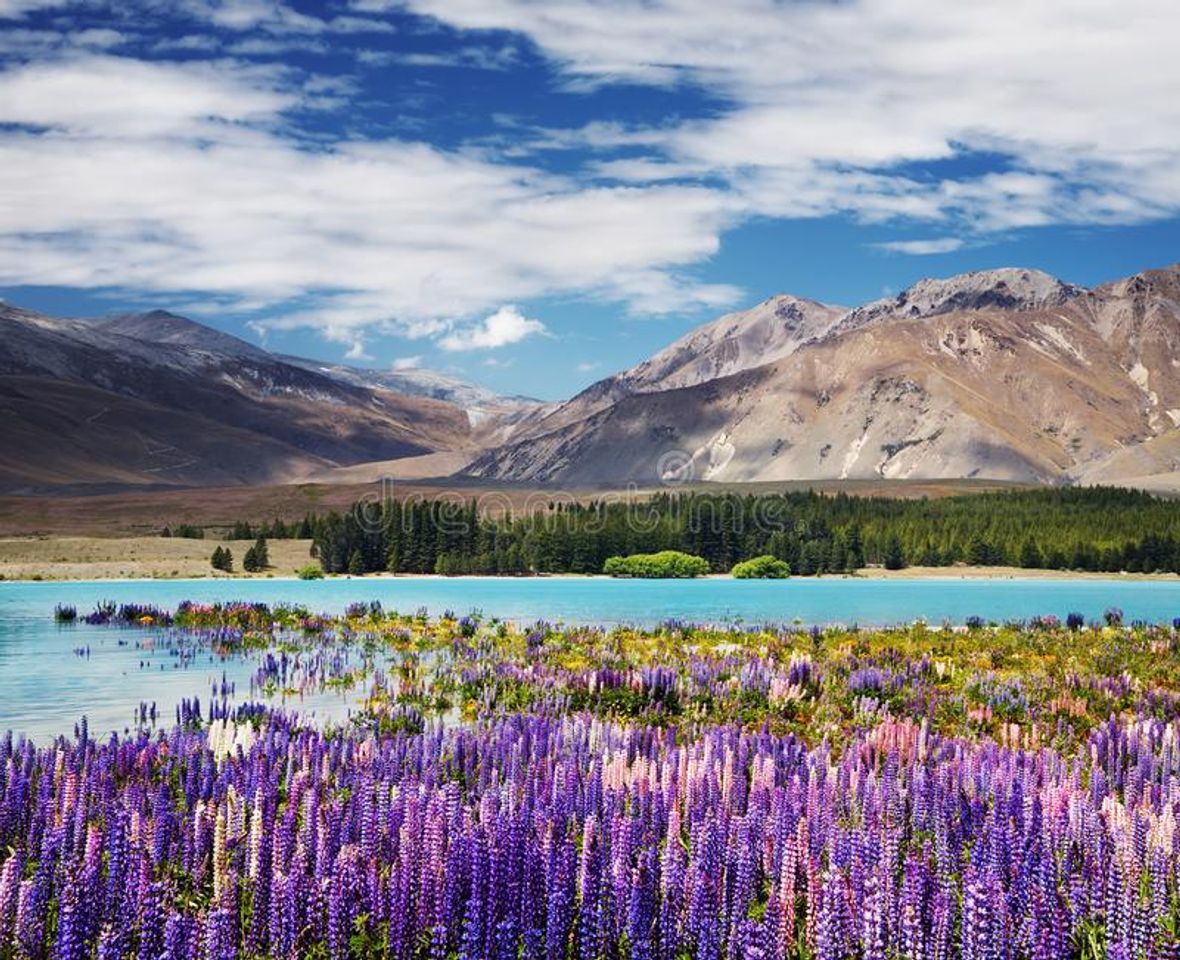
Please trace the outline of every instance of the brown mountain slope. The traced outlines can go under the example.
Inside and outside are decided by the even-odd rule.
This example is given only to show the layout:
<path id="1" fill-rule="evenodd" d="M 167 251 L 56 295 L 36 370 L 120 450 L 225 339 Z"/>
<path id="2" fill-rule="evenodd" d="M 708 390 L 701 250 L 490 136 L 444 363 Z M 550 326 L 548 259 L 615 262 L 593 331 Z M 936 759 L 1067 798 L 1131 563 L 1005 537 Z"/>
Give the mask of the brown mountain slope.
<path id="1" fill-rule="evenodd" d="M 934 478 L 973 477 L 1042 482 L 1078 479 L 1146 440 L 1163 449 L 1180 416 L 1180 386 L 1174 372 L 1180 361 L 1180 315 L 1176 295 L 1180 267 L 1085 291 L 1030 271 L 997 271 L 920 284 L 897 299 L 852 312 L 827 334 L 803 344 L 782 359 L 730 376 L 679 389 L 633 394 L 555 431 L 488 452 L 468 469 L 479 476 L 577 484 L 697 479 L 716 481 L 857 478 Z"/>
<path id="2" fill-rule="evenodd" d="M 6 459 L 0 470 L 0 489 L 13 493 L 92 484 L 170 484 L 197 485 L 286 480 L 334 466 L 419 455 L 466 445 L 471 427 L 465 412 L 453 404 L 345 383 L 284 362 L 258 349 L 227 351 L 215 336 L 195 344 L 174 340 L 180 318 L 163 317 L 162 340 L 152 341 L 151 315 L 128 336 L 96 323 L 60 320 L 0 305 L 0 436 Z"/>
<path id="3" fill-rule="evenodd" d="M 845 314 L 844 308 L 786 295 L 777 295 L 746 311 L 728 314 L 694 329 L 642 363 L 597 382 L 565 403 L 535 409 L 513 424 L 510 438 L 513 442 L 550 433 L 602 411 L 630 396 L 692 386 L 740 372 L 790 355 L 801 345 L 826 334 Z"/>
<path id="4" fill-rule="evenodd" d="M 292 479 L 310 469 L 326 466 L 328 462 L 279 441 L 199 416 L 81 384 L 35 377 L 0 377 L 0 426 L 7 454 L 0 464 L 0 491 L 55 490 L 59 492 L 156 484 L 226 484 L 279 482 Z"/>
<path id="5" fill-rule="evenodd" d="M 646 392 L 687 387 L 734 374 L 787 357 L 804 344 L 827 334 L 846 313 L 844 308 L 786 295 L 777 295 L 749 310 L 724 316 L 714 322 L 698 327 L 663 350 L 617 377 L 631 387 L 630 392 Z"/>

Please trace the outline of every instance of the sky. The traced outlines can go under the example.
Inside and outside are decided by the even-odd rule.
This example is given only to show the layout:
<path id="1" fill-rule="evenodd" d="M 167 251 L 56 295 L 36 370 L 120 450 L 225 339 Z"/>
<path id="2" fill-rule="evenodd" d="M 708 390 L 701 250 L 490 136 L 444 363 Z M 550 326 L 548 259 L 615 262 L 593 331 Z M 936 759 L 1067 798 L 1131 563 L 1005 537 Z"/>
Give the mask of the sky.
<path id="1" fill-rule="evenodd" d="M 849 306 L 898 292 L 919 278 L 1001 266 L 1031 266 L 1086 286 L 1180 260 L 1180 12 L 1175 0 L 730 0 L 118 0 L 0 0 L 0 299 L 60 316 L 164 307 L 280 351 L 367 366 L 440 369 L 504 392 L 558 399 L 645 357 L 698 324 L 784 292 Z"/>

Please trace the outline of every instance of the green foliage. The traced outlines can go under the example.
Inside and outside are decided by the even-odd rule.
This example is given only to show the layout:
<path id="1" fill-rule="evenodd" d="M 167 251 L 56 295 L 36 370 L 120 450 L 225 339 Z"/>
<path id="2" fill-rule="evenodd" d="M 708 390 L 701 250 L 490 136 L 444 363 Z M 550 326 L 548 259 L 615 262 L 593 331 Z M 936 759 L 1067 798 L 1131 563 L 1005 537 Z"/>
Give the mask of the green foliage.
<path id="1" fill-rule="evenodd" d="M 314 517 L 308 514 L 300 523 L 286 523 L 278 517 L 268 522 L 254 523 L 238 520 L 231 527 L 220 530 L 228 540 L 253 540 L 259 537 L 269 540 L 310 539 L 314 536 Z M 182 523 L 163 527 L 159 535 L 165 538 L 174 537 L 205 539 L 205 529 L 189 523 Z"/>
<path id="2" fill-rule="evenodd" d="M 704 558 L 713 572 L 729 571 L 739 561 L 768 554 L 788 564 L 794 576 L 846 572 L 871 564 L 897 569 L 910 565 L 941 566 L 963 563 L 1109 571 L 1180 571 L 1180 502 L 1137 491 L 1097 487 L 1015 490 L 923 500 L 797 492 L 761 496 L 708 493 L 665 493 L 643 501 L 553 502 L 530 514 L 486 516 L 474 504 L 450 500 L 390 501 L 382 505 L 364 504 L 349 512 L 309 517 L 285 530 L 313 540 L 313 552 L 328 573 L 368 572 L 472 574 L 599 573 L 609 557 L 674 550 Z"/>
<path id="3" fill-rule="evenodd" d="M 301 568 L 295 573 L 300 580 L 318 580 L 324 578 L 324 572 L 318 564 L 308 564 Z"/>
<path id="4" fill-rule="evenodd" d="M 651 554 L 634 554 L 627 556 L 612 556 L 604 562 L 603 572 L 611 576 L 622 577 L 661 578 L 690 578 L 708 574 L 710 569 L 707 561 L 700 557 L 673 550 L 666 550 Z"/>
<path id="5" fill-rule="evenodd" d="M 1026 568 L 1041 568 L 1044 564 L 1044 559 L 1036 542 L 1031 539 L 1026 539 L 1022 545 L 1020 555 L 1020 566 Z"/>
<path id="6" fill-rule="evenodd" d="M 347 567 L 347 573 L 354 575 L 361 575 L 366 572 L 366 568 L 363 556 L 359 549 L 352 552 Z"/>
<path id="7" fill-rule="evenodd" d="M 896 534 L 891 535 L 886 543 L 882 560 L 884 567 L 889 570 L 898 570 L 904 568 L 907 564 L 900 540 Z"/>
<path id="8" fill-rule="evenodd" d="M 1094 918 L 1087 918 L 1080 923 L 1074 933 L 1073 938 L 1074 943 L 1073 955 L 1082 960 L 1107 960 L 1107 938 L 1104 924 Z"/>
<path id="9" fill-rule="evenodd" d="M 78 618 L 77 609 L 74 605 L 60 604 L 55 605 L 54 618 L 57 623 L 75 623 Z"/>
<path id="10" fill-rule="evenodd" d="M 201 603 L 177 613 L 176 625 L 190 628 L 235 627 L 262 649 L 278 644 L 289 650 L 320 648 L 326 633 L 347 634 L 373 652 L 384 647 L 395 659 L 372 689 L 366 712 L 384 730 L 419 731 L 430 712 L 456 710 L 463 719 L 542 711 L 558 701 L 562 711 L 686 728 L 706 723 L 737 724 L 745 728 L 795 733 L 811 744 L 825 739 L 835 748 L 883 716 L 922 723 L 934 735 L 1010 737 L 1014 723 L 1040 747 L 1071 752 L 1095 726 L 1135 708 L 1168 723 L 1175 719 L 1180 678 L 1180 633 L 1170 625 L 1084 626 L 1074 630 L 1050 616 L 993 625 L 973 616 L 966 628 L 918 624 L 866 629 L 833 625 L 824 629 L 695 626 L 669 621 L 656 628 L 518 625 L 474 615 L 460 619 L 387 611 L 378 604 L 358 604 L 342 617 L 319 617 L 300 607 Z M 1157 930 L 1172 943 L 1180 920 L 1170 911 Z M 1100 926 L 1075 946 L 1092 952 L 1103 940 Z M 351 686 L 364 677 L 351 671 L 329 680 L 332 686 Z"/>
<path id="11" fill-rule="evenodd" d="M 233 568 L 233 559 L 232 552 L 227 548 L 219 546 L 213 551 L 210 562 L 213 569 L 224 572 L 232 572 Z"/>
<path id="12" fill-rule="evenodd" d="M 248 572 L 255 573 L 260 572 L 270 566 L 268 547 L 265 537 L 259 536 L 254 544 L 247 550 L 243 560 L 243 568 Z"/>
<path id="13" fill-rule="evenodd" d="M 733 567 L 731 573 L 734 578 L 741 579 L 784 579 L 790 576 L 790 566 L 785 562 L 771 555 L 762 555 L 746 561 L 740 562 Z"/>

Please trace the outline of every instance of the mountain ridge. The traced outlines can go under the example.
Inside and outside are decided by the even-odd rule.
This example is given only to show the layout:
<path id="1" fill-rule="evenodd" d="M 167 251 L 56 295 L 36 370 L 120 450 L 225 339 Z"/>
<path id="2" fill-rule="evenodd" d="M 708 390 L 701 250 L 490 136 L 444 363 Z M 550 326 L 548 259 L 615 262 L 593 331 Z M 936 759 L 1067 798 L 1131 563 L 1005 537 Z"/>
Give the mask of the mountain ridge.
<path id="1" fill-rule="evenodd" d="M 1039 483 L 1086 482 L 1088 475 L 1110 479 L 1126 475 L 1120 461 L 1168 465 L 1169 457 L 1130 458 L 1124 451 L 1153 440 L 1152 450 L 1171 450 L 1170 433 L 1180 425 L 1180 396 L 1173 371 L 1180 366 L 1180 265 L 1142 273 L 1087 290 L 1036 271 L 1013 267 L 920 281 L 897 296 L 849 310 L 818 334 L 772 360 L 713 380 L 613 398 L 580 417 L 559 408 L 546 419 L 556 427 L 485 452 L 466 469 L 474 477 L 567 484 L 812 479 L 981 477 Z M 612 385 L 631 371 L 602 382 Z"/>
<path id="2" fill-rule="evenodd" d="M 443 473 L 498 482 L 599 487 L 697 482 L 984 479 L 1028 483 L 1125 483 L 1180 488 L 1180 263 L 1084 288 L 1031 269 L 1012 267 L 920 280 L 897 295 L 848 309 L 783 293 L 693 328 L 653 355 L 557 404 L 504 396 L 433 370 L 377 370 L 280 355 L 169 311 L 117 314 L 83 320 L 60 319 L 0 303 L 0 433 L 12 454 L 0 469 L 0 492 L 42 492 L 134 486 L 330 482 L 391 475 L 426 477 Z"/>
<path id="3" fill-rule="evenodd" d="M 227 334 L 167 312 L 116 315 L 89 320 L 66 320 L 0 303 L 0 430 L 9 456 L 0 471 L 0 490 L 7 492 L 49 492 L 63 488 L 292 482 L 339 467 L 410 458 L 473 447 L 472 424 L 467 412 L 454 403 L 346 381 L 296 365 Z"/>

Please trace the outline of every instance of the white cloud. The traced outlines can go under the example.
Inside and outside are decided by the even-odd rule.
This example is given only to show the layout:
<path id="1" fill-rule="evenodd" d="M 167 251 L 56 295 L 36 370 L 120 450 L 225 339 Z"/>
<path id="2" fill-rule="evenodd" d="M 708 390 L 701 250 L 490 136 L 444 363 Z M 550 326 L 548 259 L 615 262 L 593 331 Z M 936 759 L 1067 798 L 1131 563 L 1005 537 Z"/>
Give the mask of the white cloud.
<path id="1" fill-rule="evenodd" d="M 327 29 L 336 33 L 378 33 L 387 34 L 396 32 L 396 28 L 391 24 L 385 21 L 370 18 L 349 16 L 336 16 L 327 22 Z"/>
<path id="2" fill-rule="evenodd" d="M 576 365 L 576 371 L 580 373 L 585 373 L 590 372 L 598 368 L 599 366 L 598 362 L 588 361 L 584 361 Z"/>
<path id="3" fill-rule="evenodd" d="M 199 53 L 217 51 L 221 46 L 221 41 L 217 37 L 207 34 L 187 34 L 179 37 L 160 39 L 155 45 L 155 50 L 160 53 L 173 52 L 194 52 Z"/>
<path id="4" fill-rule="evenodd" d="M 134 34 L 103 28 L 73 30 L 37 29 L 10 26 L 0 31 L 0 57 L 23 61 L 81 51 L 109 50 L 132 43 L 138 37 Z"/>
<path id="5" fill-rule="evenodd" d="M 421 367 L 423 357 L 420 355 L 409 356 L 396 358 L 391 365 L 392 371 L 407 371 L 417 369 Z"/>
<path id="6" fill-rule="evenodd" d="M 962 239 L 955 237 L 936 238 L 916 240 L 883 242 L 875 245 L 881 249 L 891 252 L 913 255 L 929 255 L 949 253 L 958 250 L 964 245 Z"/>
<path id="7" fill-rule="evenodd" d="M 546 326 L 538 320 L 525 317 L 516 306 L 508 305 L 501 308 L 476 325 L 455 331 L 439 340 L 439 345 L 447 351 L 461 351 L 498 348 L 519 342 L 531 336 L 546 333 Z"/>
<path id="8" fill-rule="evenodd" d="M 367 50 L 358 52 L 358 60 L 366 65 L 379 66 L 398 65 L 408 67 L 426 67 L 463 68 L 501 71 L 509 69 L 516 63 L 518 54 L 515 48 L 510 46 L 497 47 L 468 46 L 444 52 L 416 52 L 383 50 L 379 51 Z"/>
<path id="9" fill-rule="evenodd" d="M 351 344 L 345 354 L 344 359 L 351 361 L 368 361 L 372 359 L 366 349 L 364 342 L 360 339 L 356 339 Z"/>
<path id="10" fill-rule="evenodd" d="M 174 0 L 173 10 L 207 22 L 221 29 L 243 31 L 261 28 L 276 32 L 318 33 L 326 28 L 325 22 L 319 18 L 302 14 L 286 4 L 272 0 Z"/>
<path id="11" fill-rule="evenodd" d="M 684 278 L 678 270 L 714 253 L 727 215 L 725 198 L 716 190 L 692 186 L 586 186 L 570 178 L 407 141 L 307 143 L 286 132 L 284 112 L 312 103 L 348 101 L 349 89 L 297 81 L 286 70 L 226 61 L 178 64 L 84 55 L 0 71 L 0 123 L 28 126 L 0 130 L 0 283 L 132 288 L 145 293 L 218 295 L 228 310 L 270 309 L 263 323 L 273 328 L 316 327 L 329 338 L 352 344 L 351 334 L 363 328 L 432 337 L 496 304 L 562 293 L 587 294 L 667 311 L 725 300 L 733 291 Z M 299 305 L 274 316 L 289 301 Z"/>
<path id="12" fill-rule="evenodd" d="M 54 128 L 68 133 L 78 143 L 82 137 L 93 138 L 98 145 L 123 143 L 134 153 L 133 138 L 224 136 L 223 125 L 265 121 L 297 101 L 293 94 L 279 90 L 277 73 L 266 68 L 212 64 L 162 65 L 124 58 L 90 55 L 63 61 L 49 61 L 0 72 L 0 122 Z M 54 140 L 48 138 L 31 142 L 50 145 Z M 0 143 L 20 139 L 10 135 Z"/>
<path id="13" fill-rule="evenodd" d="M 658 135 L 651 154 L 599 168 L 631 182 L 653 182 L 673 176 L 722 178 L 730 187 L 735 216 L 803 217 L 845 213 L 872 220 L 898 218 L 953 219 L 978 232 L 1050 223 L 1134 222 L 1180 212 L 1180 97 L 1180 60 L 1170 50 L 1180 27 L 1180 10 L 1172 0 L 1079 0 L 1064 7 L 1059 0 L 1003 0 L 974 4 L 913 0 L 851 0 L 841 3 L 782 3 L 777 0 L 640 0 L 536 2 L 532 0 L 408 0 L 409 9 L 461 28 L 523 32 L 563 69 L 568 85 L 695 83 L 730 103 L 713 118 L 631 133 L 637 137 Z M 952 157 L 971 150 L 997 151 L 1012 158 L 1012 174 L 948 177 L 941 181 L 895 174 L 898 166 Z M 595 147 L 593 126 L 572 133 L 576 148 Z M 559 149 L 561 135 L 550 132 L 538 148 Z"/>
<path id="14" fill-rule="evenodd" d="M 929 0 L 846 0 L 840 3 L 684 0 L 352 0 L 350 16 L 310 17 L 277 0 L 170 0 L 167 9 L 193 18 L 191 33 L 168 42 L 187 62 L 145 61 L 80 52 L 77 47 L 120 43 L 111 30 L 74 38 L 55 31 L 4 30 L 0 48 L 24 47 L 26 63 L 0 71 L 0 283 L 134 288 L 143 294 L 216 297 L 226 310 L 259 311 L 267 328 L 313 327 L 350 348 L 366 335 L 388 332 L 467 343 L 485 328 L 470 322 L 502 304 L 564 294 L 608 299 L 640 314 L 729 307 L 740 291 L 696 280 L 691 270 L 718 253 L 723 232 L 754 217 L 809 218 L 840 214 L 875 223 L 921 224 L 932 239 L 886 243 L 898 253 L 931 253 L 996 232 L 1046 224 L 1127 223 L 1180 213 L 1180 80 L 1180 61 L 1171 50 L 1180 22 L 1175 0 L 1075 0 L 992 0 L 982 5 Z M 517 31 L 551 59 L 567 88 L 626 83 L 699 85 L 717 103 L 706 118 L 668 120 L 646 127 L 597 120 L 570 130 L 510 129 L 508 137 L 453 151 L 408 141 L 301 135 L 291 119 L 304 109 L 347 111 L 359 94 L 349 85 L 231 59 L 188 61 L 213 49 L 270 56 L 288 49 L 332 50 L 330 34 L 391 30 L 380 14 L 393 9 L 420 12 L 461 28 Z M 417 62 L 502 65 L 526 47 L 473 34 L 449 54 Z M 1009 157 L 992 173 L 912 172 L 926 163 L 984 149 Z M 573 173 L 559 174 L 537 153 L 562 150 L 592 158 Z M 0 0 L 0 17 L 54 4 L 47 0 Z"/>
<path id="15" fill-rule="evenodd" d="M 272 34 L 306 34 L 394 33 L 396 28 L 386 21 L 365 17 L 340 15 L 324 18 L 300 12 L 289 4 L 273 0 L 139 0 L 140 5 L 148 8 L 163 7 L 169 14 L 185 16 L 220 30 L 242 33 L 257 31 Z M 50 0 L 16 0 L 16 2 L 46 3 Z"/>
<path id="16" fill-rule="evenodd" d="M 281 36 L 253 35 L 231 43 L 226 48 L 226 52 L 234 56 L 246 58 L 257 57 L 278 57 L 290 53 L 303 53 L 326 54 L 332 49 L 327 42 L 320 37 L 298 34 Z"/>
<path id="17" fill-rule="evenodd" d="M 41 9 L 50 9 L 64 5 L 69 0 L 0 0 L 0 19 L 19 19 L 29 12 Z"/>

